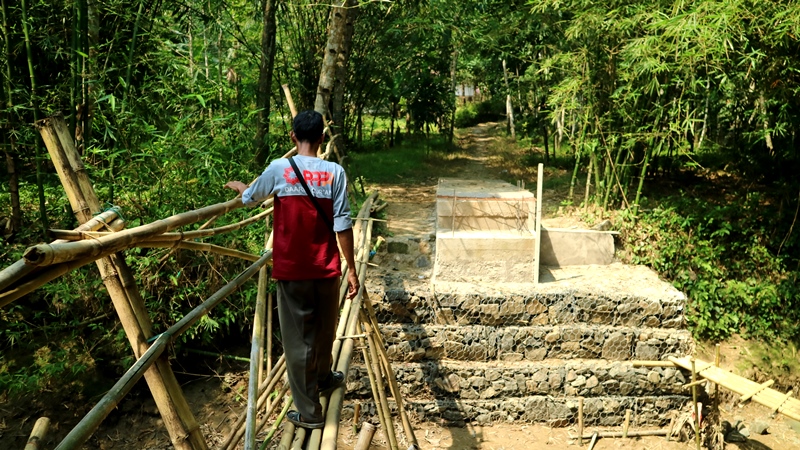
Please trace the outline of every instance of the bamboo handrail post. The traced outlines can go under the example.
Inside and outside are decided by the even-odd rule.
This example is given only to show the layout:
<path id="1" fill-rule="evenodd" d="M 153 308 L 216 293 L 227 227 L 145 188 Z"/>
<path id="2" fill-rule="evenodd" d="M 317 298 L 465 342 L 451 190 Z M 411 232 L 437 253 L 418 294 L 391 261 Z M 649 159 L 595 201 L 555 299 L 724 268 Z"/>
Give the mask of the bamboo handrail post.
<path id="1" fill-rule="evenodd" d="M 98 211 L 101 206 L 94 191 L 89 183 L 83 166 L 71 140 L 64 138 L 66 127 L 63 117 L 57 116 L 37 122 L 37 126 L 47 147 L 72 206 L 80 222 L 85 223 L 92 219 L 92 210 Z M 129 276 L 129 270 L 123 258 L 119 258 L 119 262 L 115 262 L 108 258 L 102 258 L 97 263 L 102 277 L 136 356 L 140 357 L 147 348 L 146 339 L 150 337 L 149 330 L 142 329 L 140 319 L 149 321 L 149 317 L 143 319 L 136 301 L 143 303 L 137 289 L 127 289 L 123 286 L 126 270 Z M 174 399 L 183 398 L 182 391 L 171 392 L 161 372 L 171 371 L 167 362 L 166 367 L 151 368 L 145 372 L 145 376 L 172 442 L 176 448 L 190 450 L 206 450 L 207 446 L 198 428 L 193 432 L 193 417 L 182 415 Z M 70 245 L 73 243 L 54 244 L 54 246 Z"/>
<path id="2" fill-rule="evenodd" d="M 365 289 L 362 303 L 367 311 L 367 317 L 374 331 L 373 335 L 376 341 L 378 352 L 385 369 L 389 383 L 390 389 L 396 401 L 402 424 L 409 443 L 418 448 L 419 445 L 407 414 L 403 405 L 403 401 L 397 381 L 385 348 L 385 344 L 379 331 L 379 324 L 373 308 L 371 300 Z"/>
<path id="3" fill-rule="evenodd" d="M 375 347 L 376 346 L 374 338 L 372 337 L 373 333 L 364 331 L 367 336 L 368 348 L 372 365 L 376 376 L 377 388 L 380 402 L 379 406 L 384 409 L 384 415 L 387 420 L 385 429 L 386 433 L 389 438 L 389 443 L 392 450 L 398 450 L 398 446 L 394 428 L 391 418 L 391 413 L 386 396 L 385 388 L 382 377 L 382 371 Z"/>
<path id="4" fill-rule="evenodd" d="M 39 450 L 42 448 L 40 444 L 49 429 L 50 419 L 46 417 L 40 417 L 35 423 L 31 433 L 28 439 L 24 450 Z"/>
<path id="5" fill-rule="evenodd" d="M 697 402 L 697 385 L 693 385 L 691 389 L 692 389 L 692 410 L 694 414 L 695 434 L 695 441 L 697 450 L 700 450 L 701 446 L 700 433 L 700 413 Z M 692 356 L 691 361 L 692 383 L 695 383 L 697 380 L 697 374 L 695 366 L 695 360 Z"/>
<path id="6" fill-rule="evenodd" d="M 258 392 L 258 388 L 260 384 L 263 357 L 264 339 L 264 330 L 266 311 L 266 301 L 268 285 L 268 275 L 266 267 L 262 267 L 259 272 L 257 299 L 253 326 L 250 362 L 250 377 L 248 385 L 248 400 L 246 416 L 245 450 L 251 450 L 255 448 L 257 412 L 256 407 Z"/>
<path id="7" fill-rule="evenodd" d="M 583 446 L 583 442 L 584 420 L 583 414 L 584 404 L 584 398 L 579 396 L 578 411 L 578 442 L 579 446 Z"/>

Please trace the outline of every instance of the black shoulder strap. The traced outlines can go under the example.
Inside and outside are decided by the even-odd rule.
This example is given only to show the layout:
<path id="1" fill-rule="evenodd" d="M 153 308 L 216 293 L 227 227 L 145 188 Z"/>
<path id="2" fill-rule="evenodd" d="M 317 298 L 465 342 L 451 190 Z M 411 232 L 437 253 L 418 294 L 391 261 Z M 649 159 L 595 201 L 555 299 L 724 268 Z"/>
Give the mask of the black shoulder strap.
<path id="1" fill-rule="evenodd" d="M 317 201 L 316 197 L 313 196 L 300 171 L 296 163 L 292 157 L 288 158 L 297 178 L 304 189 L 307 195 L 319 213 L 321 217 L 329 229 L 333 232 L 333 224 L 331 219 L 323 209 Z"/>

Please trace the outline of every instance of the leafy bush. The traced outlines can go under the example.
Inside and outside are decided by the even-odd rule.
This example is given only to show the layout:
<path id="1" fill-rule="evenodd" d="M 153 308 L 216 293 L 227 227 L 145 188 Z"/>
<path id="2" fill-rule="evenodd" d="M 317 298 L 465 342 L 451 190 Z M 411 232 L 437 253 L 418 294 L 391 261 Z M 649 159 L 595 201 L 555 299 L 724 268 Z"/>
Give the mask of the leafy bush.
<path id="1" fill-rule="evenodd" d="M 778 244 L 769 237 L 763 217 L 770 214 L 758 195 L 750 195 L 745 202 L 719 205 L 705 200 L 677 197 L 662 198 L 659 208 L 641 213 L 638 221 L 628 214 L 624 215 L 623 239 L 628 250 L 630 262 L 650 266 L 688 296 L 690 308 L 687 315 L 689 325 L 696 337 L 703 339 L 722 340 L 737 332 L 750 337 L 796 340 L 800 337 L 800 290 L 797 285 L 798 272 L 789 267 L 796 267 L 797 261 L 777 254 Z M 784 243 L 784 255 L 791 255 L 797 247 L 797 239 Z M 772 232 L 781 241 L 786 234 Z"/>
<path id="2" fill-rule="evenodd" d="M 480 102 L 467 103 L 466 105 L 458 107 L 456 111 L 455 122 L 455 126 L 461 128 L 473 126 L 486 122 L 501 120 L 505 113 L 504 104 L 500 101 L 493 98 Z"/>

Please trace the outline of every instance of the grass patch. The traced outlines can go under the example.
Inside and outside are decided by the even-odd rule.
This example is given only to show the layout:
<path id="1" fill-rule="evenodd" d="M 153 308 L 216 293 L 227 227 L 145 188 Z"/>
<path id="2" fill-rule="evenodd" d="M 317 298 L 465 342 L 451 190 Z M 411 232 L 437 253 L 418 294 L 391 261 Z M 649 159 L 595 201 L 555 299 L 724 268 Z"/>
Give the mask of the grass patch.
<path id="1" fill-rule="evenodd" d="M 411 184 L 435 182 L 438 177 L 447 176 L 455 172 L 466 160 L 463 150 L 457 148 L 451 149 L 445 137 L 440 135 L 433 135 L 429 137 L 412 135 L 403 139 L 402 143 L 391 148 L 387 147 L 369 151 L 351 152 L 349 168 L 351 178 L 362 177 L 367 183 L 382 184 Z"/>

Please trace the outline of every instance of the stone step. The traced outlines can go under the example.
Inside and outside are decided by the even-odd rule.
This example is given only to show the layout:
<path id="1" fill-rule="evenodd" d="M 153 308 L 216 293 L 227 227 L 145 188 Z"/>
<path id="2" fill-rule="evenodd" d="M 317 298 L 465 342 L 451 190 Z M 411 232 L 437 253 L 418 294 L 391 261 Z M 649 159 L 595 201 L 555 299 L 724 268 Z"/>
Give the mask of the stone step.
<path id="1" fill-rule="evenodd" d="M 610 296 L 601 292 L 591 293 L 572 291 L 537 292 L 532 290 L 526 293 L 510 292 L 473 285 L 461 286 L 455 290 L 437 290 L 434 295 L 427 283 L 407 282 L 389 273 L 382 279 L 368 284 L 371 299 L 375 302 L 376 314 L 381 322 L 508 326 L 552 325 L 585 323 L 590 324 L 635 327 L 662 328 L 683 328 L 685 324 L 684 313 L 685 299 L 681 297 L 661 297 L 649 298 L 642 296 L 620 295 Z"/>
<path id="2" fill-rule="evenodd" d="M 469 422 L 485 425 L 497 422 L 547 423 L 555 427 L 564 427 L 576 424 L 578 415 L 578 397 L 564 397 L 558 398 L 537 395 L 518 398 L 474 400 L 430 399 L 405 399 L 404 406 L 416 420 L 436 422 L 448 426 L 463 426 Z M 650 426 L 662 427 L 668 425 L 671 412 L 686 409 L 691 401 L 691 396 L 645 396 L 641 397 L 621 396 L 585 398 L 583 414 L 585 426 L 618 426 L 622 424 L 627 410 L 631 410 L 631 428 Z M 362 415 L 376 415 L 375 405 L 372 400 L 360 400 Z M 348 401 L 345 405 L 342 414 L 342 419 L 350 419 L 353 415 L 353 401 Z M 391 401 L 390 406 L 396 411 L 396 405 Z"/>
<path id="3" fill-rule="evenodd" d="M 441 360 L 445 359 L 475 361 L 541 361 L 545 359 L 570 358 L 620 360 L 662 360 L 669 356 L 683 356 L 691 353 L 694 345 L 690 332 L 683 330 L 674 330 L 604 326 L 567 325 L 559 326 L 502 327 L 477 325 L 455 326 L 407 324 L 382 324 L 381 329 L 390 359 L 397 361 Z"/>
<path id="4" fill-rule="evenodd" d="M 403 397 L 433 396 L 438 399 L 445 398 L 469 400 L 522 397 L 533 395 L 546 395 L 554 397 L 643 396 L 686 395 L 688 391 L 683 387 L 687 381 L 685 374 L 676 368 L 635 368 L 628 362 L 611 362 L 599 360 L 586 360 L 496 363 L 448 361 L 426 361 L 418 363 L 393 363 L 392 367 L 398 382 Z M 357 361 L 350 367 L 347 386 L 350 396 L 371 397 L 372 393 L 367 372 L 363 362 Z"/>

